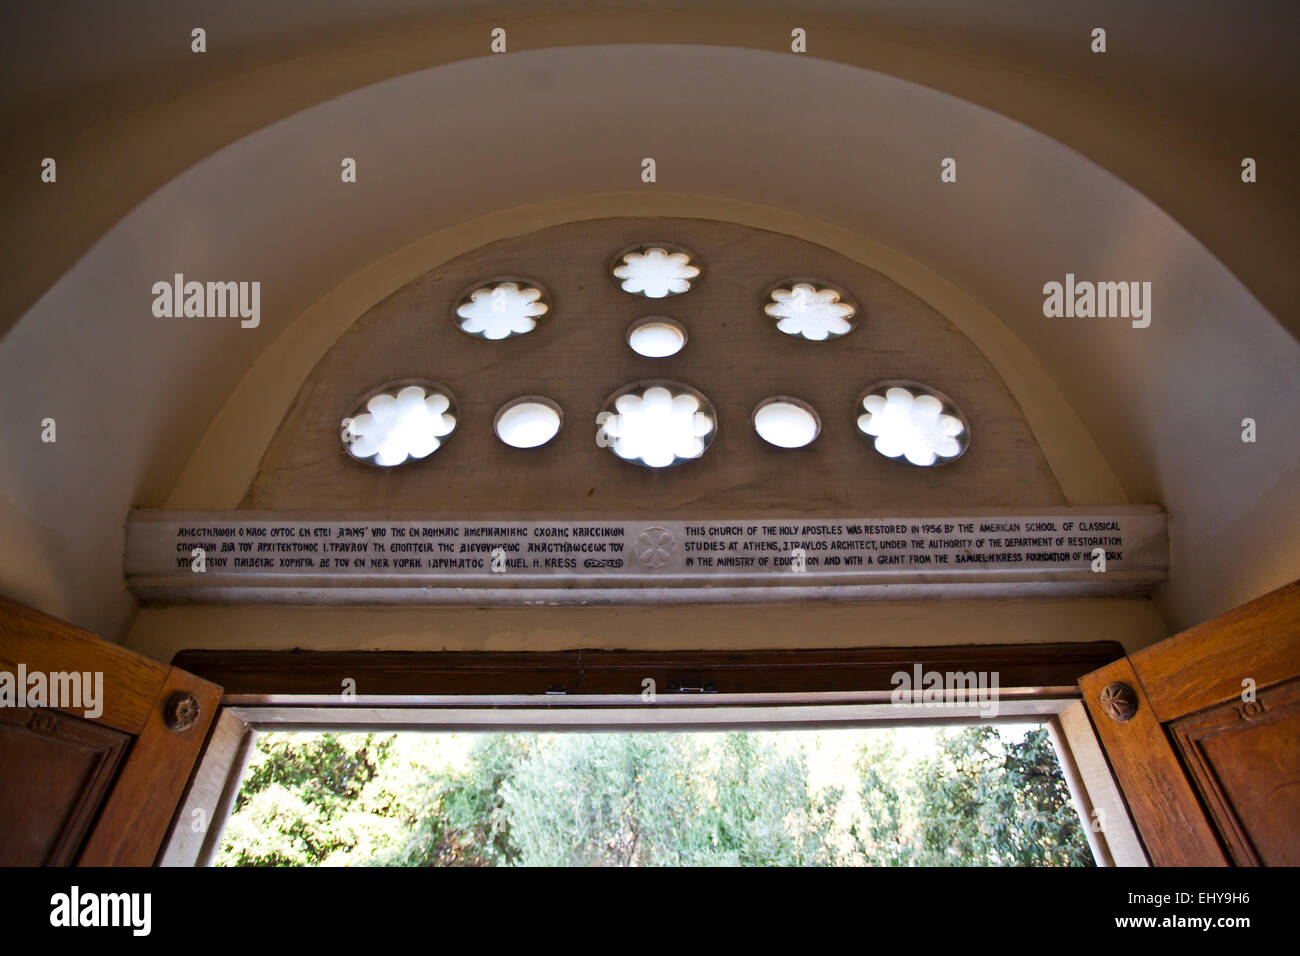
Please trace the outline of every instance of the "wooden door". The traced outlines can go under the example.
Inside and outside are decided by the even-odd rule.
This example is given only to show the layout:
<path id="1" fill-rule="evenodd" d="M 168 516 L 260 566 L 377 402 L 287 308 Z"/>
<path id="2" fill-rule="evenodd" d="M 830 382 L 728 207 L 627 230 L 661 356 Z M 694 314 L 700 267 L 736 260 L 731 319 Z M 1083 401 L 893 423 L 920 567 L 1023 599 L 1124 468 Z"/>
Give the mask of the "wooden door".
<path id="1" fill-rule="evenodd" d="M 1300 584 L 1299 580 L 1219 617 L 1090 673 L 1078 682 L 1088 711 L 1153 865 L 1188 866 L 1243 865 L 1300 865 Z"/>
<path id="2" fill-rule="evenodd" d="M 184 671 L 144 657 L 28 607 L 0 598 L 0 865 L 153 865 L 218 708 L 221 689 Z"/>

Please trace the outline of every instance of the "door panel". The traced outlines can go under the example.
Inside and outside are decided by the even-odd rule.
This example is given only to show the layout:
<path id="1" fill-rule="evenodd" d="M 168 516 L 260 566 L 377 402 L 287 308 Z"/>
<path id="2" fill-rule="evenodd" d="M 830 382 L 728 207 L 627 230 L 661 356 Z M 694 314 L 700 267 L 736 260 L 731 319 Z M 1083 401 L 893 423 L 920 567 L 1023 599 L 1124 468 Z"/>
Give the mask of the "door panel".
<path id="1" fill-rule="evenodd" d="M 144 657 L 35 610 L 0 598 L 0 666 L 11 694 L 19 675 L 45 674 L 44 686 L 66 690 L 73 682 L 55 680 L 49 675 L 101 674 L 102 688 L 93 708 L 86 699 L 30 700 L 31 706 L 0 706 L 0 865 L 153 865 L 219 706 L 221 688 L 184 671 Z"/>
<path id="2" fill-rule="evenodd" d="M 0 862 L 9 865 L 71 865 L 132 739 L 123 732 L 46 708 L 0 708 L 0 850 Z"/>
<path id="3" fill-rule="evenodd" d="M 1297 865 L 1300 861 L 1300 649 L 1300 582 L 1295 582 L 1221 616 L 1087 675 L 1078 682 L 1088 711 L 1153 865 Z"/>
<path id="4" fill-rule="evenodd" d="M 1300 680 L 1292 680 L 1261 691 L 1253 703 L 1229 702 L 1172 722 L 1170 731 L 1212 818 L 1234 861 L 1239 865 L 1300 866 L 1300 780 L 1296 756 L 1300 751 Z"/>

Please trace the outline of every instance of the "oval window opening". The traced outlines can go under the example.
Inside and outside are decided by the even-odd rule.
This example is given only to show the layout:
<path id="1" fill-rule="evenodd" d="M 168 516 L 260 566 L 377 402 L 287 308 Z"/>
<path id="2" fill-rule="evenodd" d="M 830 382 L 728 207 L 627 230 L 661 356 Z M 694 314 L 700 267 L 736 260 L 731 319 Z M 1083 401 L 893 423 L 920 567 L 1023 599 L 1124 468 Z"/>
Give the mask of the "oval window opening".
<path id="1" fill-rule="evenodd" d="M 546 444 L 557 435 L 562 423 L 562 414 L 557 404 L 548 399 L 535 396 L 528 396 L 508 403 L 498 411 L 494 427 L 498 437 L 503 443 L 516 448 L 535 448 Z"/>
<path id="2" fill-rule="evenodd" d="M 781 448 L 798 448 L 808 446 L 820 433 L 819 417 L 810 405 L 797 399 L 782 396 L 778 396 L 762 401 L 753 413 L 753 425 L 759 436 L 768 443 Z"/>
<path id="3" fill-rule="evenodd" d="M 687 341 L 687 335 L 683 326 L 674 320 L 662 317 L 650 317 L 636 321 L 630 329 L 627 336 L 628 343 L 634 352 L 645 357 L 656 358 L 668 357 L 676 354 L 683 349 Z"/>

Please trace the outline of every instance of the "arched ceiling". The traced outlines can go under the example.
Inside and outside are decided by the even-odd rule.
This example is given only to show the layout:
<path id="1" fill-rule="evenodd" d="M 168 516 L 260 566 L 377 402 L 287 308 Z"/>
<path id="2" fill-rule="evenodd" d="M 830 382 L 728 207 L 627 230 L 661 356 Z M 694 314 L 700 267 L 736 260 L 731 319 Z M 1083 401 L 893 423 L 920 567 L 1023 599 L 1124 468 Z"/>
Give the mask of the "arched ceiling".
<path id="1" fill-rule="evenodd" d="M 1285 173 L 1298 146 L 1294 104 L 1300 85 L 1300 66 L 1292 51 L 1300 10 L 1291 0 L 1259 0 L 1246 15 L 1235 0 L 981 4 L 958 0 L 812 0 L 793 6 L 781 0 L 701 0 L 686 9 L 664 2 L 584 3 L 532 0 L 492 5 L 477 0 L 282 0 L 272 5 L 244 2 L 173 4 L 128 0 L 107 4 L 63 1 L 7 6 L 0 16 L 0 110 L 7 136 L 0 153 L 0 208 L 5 221 L 0 248 L 15 274 L 0 290 L 0 329 L 8 327 L 99 236 L 139 201 L 188 166 L 255 129 L 360 86 L 443 63 L 486 55 L 488 29 L 505 24 L 514 52 L 575 44 L 624 43 L 706 44 L 787 52 L 792 24 L 809 30 L 808 57 L 870 68 L 951 93 L 1019 120 L 1059 140 L 1133 185 L 1198 236 L 1293 332 L 1300 332 L 1293 264 L 1300 252 L 1300 184 Z M 43 156 L 57 156 L 64 172 L 57 190 L 46 189 L 34 174 Z M 1243 190 L 1238 171 L 1244 154 L 1260 161 L 1260 181 Z M 207 54 L 191 54 L 188 34 L 202 25 L 211 37 Z M 1108 52 L 1091 54 L 1088 34 L 1099 25 L 1109 32 Z M 1248 251 L 1239 239 L 1245 233 L 1257 241 Z"/>
<path id="2" fill-rule="evenodd" d="M 1168 503 L 1174 519 L 1172 580 L 1161 600 L 1171 626 L 1193 623 L 1296 576 L 1297 343 L 1204 246 L 1140 193 L 1050 137 L 963 100 L 881 73 L 811 58 L 725 47 L 626 45 L 565 47 L 450 63 L 370 85 L 290 116 L 214 153 L 140 203 L 35 305 L 0 345 L 6 435 L 30 432 L 33 408 L 61 422 L 57 446 L 18 445 L 5 467 L 3 578 L 12 594 L 102 632 L 118 634 L 131 606 L 103 553 L 120 553 L 121 523 L 129 505 L 161 505 L 221 407 L 247 402 L 259 361 L 284 333 L 320 354 L 319 331 L 294 320 L 346 279 L 439 231 L 497 212 L 495 238 L 548 224 L 534 221 L 513 228 L 508 210 L 569 196 L 573 203 L 558 221 L 586 218 L 583 197 L 672 192 L 677 215 L 696 196 L 697 212 L 727 201 L 796 218 L 805 237 L 832 246 L 844 235 L 863 237 L 914 277 L 907 287 L 929 301 L 950 285 L 962 291 L 951 300 L 983 323 L 985 339 L 1011 338 L 1023 349 L 998 369 L 1023 405 L 1037 396 L 1065 410 L 1034 427 L 1042 446 L 1082 425 L 1131 500 Z M 262 279 L 262 325 L 253 331 L 211 320 L 158 320 L 149 313 L 151 285 L 178 271 L 199 279 Z M 1092 278 L 1150 279 L 1155 288 L 1153 325 L 1043 318 L 1041 285 L 1068 272 Z M 1238 422 L 1246 414 L 1258 418 L 1262 441 L 1242 449 Z M 356 155 L 361 173 L 355 186 L 338 182 L 338 159 Z M 960 156 L 958 185 L 938 182 L 938 158 Z M 639 183 L 641 157 L 657 158 L 659 183 Z M 261 415 L 277 422 L 285 406 L 272 399 Z M 1035 377 L 1041 388 L 1017 391 L 1016 375 Z"/>

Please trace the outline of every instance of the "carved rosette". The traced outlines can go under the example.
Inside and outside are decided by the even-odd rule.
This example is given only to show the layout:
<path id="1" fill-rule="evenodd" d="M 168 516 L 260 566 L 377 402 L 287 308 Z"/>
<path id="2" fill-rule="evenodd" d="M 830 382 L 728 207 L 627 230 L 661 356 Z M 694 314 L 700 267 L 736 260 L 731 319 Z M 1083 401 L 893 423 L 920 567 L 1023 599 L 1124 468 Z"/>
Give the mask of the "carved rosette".
<path id="1" fill-rule="evenodd" d="M 169 699 L 164 707 L 163 716 L 167 727 L 174 731 L 183 731 L 193 725 L 200 713 L 200 704 L 193 695 L 186 692 L 177 692 Z"/>
<path id="2" fill-rule="evenodd" d="M 1101 706 L 1105 713 L 1117 722 L 1125 722 L 1129 720 L 1136 714 L 1138 707 L 1137 696 L 1133 689 L 1126 684 L 1119 682 L 1113 682 L 1104 688 L 1099 698 Z"/>

